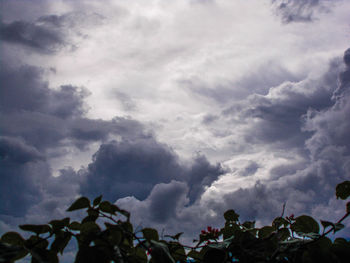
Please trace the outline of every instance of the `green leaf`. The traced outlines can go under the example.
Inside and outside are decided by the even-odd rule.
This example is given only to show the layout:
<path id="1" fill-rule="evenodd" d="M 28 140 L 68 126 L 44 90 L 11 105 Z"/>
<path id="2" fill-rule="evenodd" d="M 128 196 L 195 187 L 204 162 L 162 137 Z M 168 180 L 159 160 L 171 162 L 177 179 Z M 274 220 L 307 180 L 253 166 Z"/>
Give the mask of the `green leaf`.
<path id="1" fill-rule="evenodd" d="M 145 239 L 149 241 L 152 240 L 158 241 L 159 240 L 159 236 L 157 230 L 156 230 L 152 228 L 146 228 L 142 229 L 142 232 Z"/>
<path id="2" fill-rule="evenodd" d="M 183 262 L 185 261 L 187 257 L 185 251 L 185 249 L 181 246 L 171 253 L 172 256 L 176 262 L 181 261 L 179 262 Z"/>
<path id="3" fill-rule="evenodd" d="M 83 223 L 80 227 L 80 232 L 83 233 L 92 233 L 92 232 L 96 233 L 101 231 L 100 227 L 94 222 L 92 221 L 88 221 L 90 222 Z"/>
<path id="4" fill-rule="evenodd" d="M 197 260 L 200 261 L 202 260 L 203 255 L 199 252 L 195 250 L 191 250 L 187 255 L 187 256 L 192 258 L 197 261 Z"/>
<path id="5" fill-rule="evenodd" d="M 289 222 L 285 219 L 282 217 L 278 217 L 274 219 L 272 223 L 273 224 L 271 225 L 277 229 L 281 227 L 282 225 L 286 227 L 287 226 L 289 225 Z"/>
<path id="6" fill-rule="evenodd" d="M 236 212 L 235 214 L 235 211 L 231 209 L 232 210 L 228 210 L 224 213 L 224 217 L 226 221 L 238 221 L 239 216 Z"/>
<path id="7" fill-rule="evenodd" d="M 330 226 L 333 227 L 334 227 L 334 223 L 327 221 L 320 220 L 321 223 L 324 228 L 325 229 Z"/>
<path id="8" fill-rule="evenodd" d="M 88 198 L 84 197 L 81 197 L 77 199 L 67 210 L 68 211 L 73 211 L 82 209 L 90 207 L 90 200 Z"/>
<path id="9" fill-rule="evenodd" d="M 27 224 L 23 225 L 20 225 L 19 228 L 25 231 L 33 232 L 37 234 L 37 235 L 49 232 L 51 231 L 51 229 L 49 225 L 36 225 Z"/>
<path id="10" fill-rule="evenodd" d="M 102 199 L 102 195 L 101 195 L 97 197 L 93 200 L 93 206 L 95 206 L 99 205 Z"/>
<path id="11" fill-rule="evenodd" d="M 8 244 L 20 246 L 24 244 L 24 240 L 20 234 L 16 232 L 8 232 L 1 236 L 1 241 Z"/>
<path id="12" fill-rule="evenodd" d="M 350 181 L 344 181 L 336 186 L 336 195 L 337 199 L 339 198 L 343 200 L 350 196 Z"/>
<path id="13" fill-rule="evenodd" d="M 27 247 L 33 247 L 45 249 L 48 247 L 49 243 L 47 240 L 38 236 L 33 235 L 28 239 L 26 240 L 24 245 Z"/>
<path id="14" fill-rule="evenodd" d="M 151 251 L 152 261 L 153 259 L 155 263 L 175 263 L 175 261 L 170 254 L 169 250 L 166 244 L 152 240 L 150 240 L 151 244 Z"/>
<path id="15" fill-rule="evenodd" d="M 81 224 L 79 222 L 75 221 L 73 221 L 73 222 L 69 224 L 68 228 L 72 230 L 80 230 L 81 226 Z"/>
<path id="16" fill-rule="evenodd" d="M 254 228 L 255 226 L 255 221 L 247 221 L 242 224 L 245 228 L 250 229 Z"/>
<path id="17" fill-rule="evenodd" d="M 266 226 L 262 227 L 260 230 L 259 228 L 258 237 L 261 238 L 266 238 L 272 233 L 275 231 L 275 228 L 271 226 Z"/>
<path id="18" fill-rule="evenodd" d="M 62 255 L 65 248 L 69 242 L 71 238 L 71 234 L 67 232 L 63 232 L 62 234 L 58 235 L 56 235 L 55 239 L 51 245 L 51 248 L 49 248 L 57 253 L 60 252 Z"/>
<path id="19" fill-rule="evenodd" d="M 344 228 L 345 226 L 344 225 L 340 223 L 336 223 L 334 229 L 333 228 L 333 233 L 334 233 Z"/>
<path id="20" fill-rule="evenodd" d="M 99 209 L 103 212 L 111 214 L 114 214 L 116 212 L 114 208 L 113 210 L 112 204 L 108 201 L 104 201 L 99 204 Z"/>
<path id="21" fill-rule="evenodd" d="M 293 223 L 291 227 L 293 231 L 297 232 L 306 233 L 319 233 L 319 226 L 316 220 L 311 217 L 306 215 L 302 215 L 302 216 L 297 217 L 295 223 Z"/>
<path id="22" fill-rule="evenodd" d="M 277 233 L 277 235 L 278 239 L 282 241 L 287 240 L 290 236 L 290 232 L 288 228 L 280 228 Z"/>
<path id="23" fill-rule="evenodd" d="M 132 251 L 132 255 L 135 260 L 136 261 L 132 261 L 132 258 L 131 260 L 132 262 L 143 263 L 147 263 L 147 258 L 146 251 L 143 249 L 139 247 L 134 247 Z"/>
<path id="24" fill-rule="evenodd" d="M 66 217 L 68 218 L 65 218 L 61 220 L 53 220 L 48 223 L 52 226 L 52 227 L 54 231 L 58 231 L 65 227 L 69 225 L 70 218 Z"/>
<path id="25" fill-rule="evenodd" d="M 9 245 L 8 243 L 4 243 L 0 241 L 0 262 L 6 263 L 7 262 L 11 263 L 16 261 L 24 257 L 28 254 L 28 251 L 22 247 L 18 246 Z"/>

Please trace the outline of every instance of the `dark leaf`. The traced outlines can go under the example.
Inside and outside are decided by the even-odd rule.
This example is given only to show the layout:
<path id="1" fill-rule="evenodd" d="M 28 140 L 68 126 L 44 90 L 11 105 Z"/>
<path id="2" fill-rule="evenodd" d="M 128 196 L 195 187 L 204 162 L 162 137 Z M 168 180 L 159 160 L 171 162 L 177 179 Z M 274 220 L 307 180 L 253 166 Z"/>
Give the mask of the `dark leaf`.
<path id="1" fill-rule="evenodd" d="M 86 208 L 90 207 L 90 202 L 88 198 L 84 197 L 81 197 L 77 199 L 67 210 L 68 211 L 72 211 Z"/>
<path id="2" fill-rule="evenodd" d="M 8 232 L 3 235 L 2 234 L 1 241 L 3 242 L 11 245 L 15 245 L 20 246 L 24 244 L 24 240 L 21 235 L 16 232 Z"/>
<path id="3" fill-rule="evenodd" d="M 172 255 L 172 256 L 176 262 L 181 261 L 181 262 L 185 261 L 187 257 L 185 251 L 185 249 L 181 246 L 180 246 L 170 254 Z"/>
<path id="4" fill-rule="evenodd" d="M 306 233 L 319 233 L 319 226 L 317 222 L 311 217 L 306 215 L 302 215 L 302 216 L 297 217 L 295 223 L 293 223 L 291 227 L 293 231 L 297 232 Z"/>
<path id="5" fill-rule="evenodd" d="M 224 217 L 226 221 L 238 221 L 239 215 L 235 213 L 235 211 L 231 209 L 232 210 L 229 210 L 224 213 Z"/>
<path id="6" fill-rule="evenodd" d="M 247 221 L 242 224 L 245 228 L 250 229 L 255 227 L 255 221 Z"/>
<path id="7" fill-rule="evenodd" d="M 70 218 L 66 217 L 68 218 L 65 218 L 61 220 L 53 220 L 48 223 L 52 226 L 52 227 L 54 231 L 56 231 L 60 230 L 65 227 L 69 225 Z"/>
<path id="8" fill-rule="evenodd" d="M 350 196 L 350 181 L 344 181 L 336 186 L 336 195 L 337 199 L 339 198 L 343 200 Z"/>
<path id="9" fill-rule="evenodd" d="M 350 213 L 350 202 L 347 202 L 346 207 L 347 214 L 348 213 Z"/>
<path id="10" fill-rule="evenodd" d="M 267 238 L 269 235 L 275 231 L 275 228 L 271 226 L 266 226 L 262 227 L 261 229 L 259 229 L 258 233 L 258 237 L 261 238 Z"/>
<path id="11" fill-rule="evenodd" d="M 71 234 L 67 232 L 64 232 L 59 235 L 56 236 L 55 239 L 51 245 L 51 248 L 49 248 L 57 253 L 60 252 L 62 255 L 63 253 L 63 251 L 69 242 L 71 238 Z"/>
<path id="12" fill-rule="evenodd" d="M 57 253 L 53 252 L 55 251 L 50 251 L 46 249 L 35 247 L 30 251 L 32 255 L 32 256 L 36 261 L 34 262 L 43 263 L 56 263 L 60 262 L 58 260 Z"/>
<path id="13" fill-rule="evenodd" d="M 335 226 L 334 223 L 327 221 L 320 220 L 320 221 L 322 225 L 325 229 L 330 226 L 333 227 Z"/>
<path id="14" fill-rule="evenodd" d="M 142 232 L 145 239 L 149 241 L 152 240 L 157 241 L 159 240 L 159 236 L 157 230 L 156 230 L 152 228 L 146 228 L 142 229 Z"/>
<path id="15" fill-rule="evenodd" d="M 103 212 L 111 214 L 114 214 L 116 212 L 112 205 L 109 201 L 104 201 L 99 204 L 99 209 Z"/>
<path id="16" fill-rule="evenodd" d="M 334 233 L 344 228 L 345 226 L 344 225 L 340 223 L 336 223 L 334 229 L 333 228 L 333 233 Z"/>
<path id="17" fill-rule="evenodd" d="M 200 261 L 202 260 L 203 255 L 199 252 L 195 250 L 191 250 L 187 255 L 187 256 L 192 258 L 197 261 L 197 260 Z"/>
<path id="18" fill-rule="evenodd" d="M 102 199 L 102 195 L 99 196 L 93 200 L 93 206 L 95 206 L 99 205 Z"/>
<path id="19" fill-rule="evenodd" d="M 151 251 L 152 261 L 153 259 L 155 263 L 175 263 L 175 261 L 170 254 L 169 250 L 166 244 L 152 240 L 151 241 Z"/>
<path id="20" fill-rule="evenodd" d="M 271 225 L 277 229 L 281 227 L 282 226 L 288 226 L 289 224 L 289 222 L 285 219 L 282 217 L 278 217 L 274 219 L 272 223 L 273 224 Z"/>
<path id="21" fill-rule="evenodd" d="M 20 259 L 24 257 L 28 254 L 28 251 L 22 247 L 18 246 L 15 246 L 4 243 L 0 241 L 0 262 L 2 263 L 13 262 Z"/>
<path id="22" fill-rule="evenodd" d="M 51 231 L 51 229 L 49 225 L 36 225 L 27 224 L 23 225 L 20 225 L 19 228 L 25 231 L 33 232 L 37 234 L 41 234 L 46 233 Z"/>
<path id="23" fill-rule="evenodd" d="M 101 231 L 100 227 L 94 222 L 90 221 L 90 222 L 83 223 L 80 228 L 80 232 L 83 233 L 96 233 Z"/>
<path id="24" fill-rule="evenodd" d="M 74 230 L 80 230 L 81 226 L 81 224 L 79 222 L 75 221 L 71 223 L 70 223 L 68 227 L 69 229 Z"/>

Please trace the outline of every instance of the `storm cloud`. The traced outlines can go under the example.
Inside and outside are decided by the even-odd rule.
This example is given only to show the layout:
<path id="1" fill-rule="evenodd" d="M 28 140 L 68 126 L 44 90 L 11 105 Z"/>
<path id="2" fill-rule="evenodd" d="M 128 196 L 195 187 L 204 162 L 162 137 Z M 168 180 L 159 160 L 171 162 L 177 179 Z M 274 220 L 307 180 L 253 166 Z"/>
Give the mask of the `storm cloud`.
<path id="1" fill-rule="evenodd" d="M 4 11 L 1 22 L 0 115 L 1 130 L 0 143 L 0 231 L 14 229 L 19 223 L 42 223 L 51 219 L 66 216 L 65 208 L 78 196 L 83 195 L 93 198 L 100 195 L 131 212 L 131 220 L 138 225 L 166 230 L 166 235 L 186 231 L 185 241 L 189 243 L 202 227 L 208 225 L 218 226 L 223 223 L 222 212 L 233 207 L 243 219 L 256 220 L 258 225 L 269 224 L 273 218 L 281 214 L 282 206 L 286 202 L 286 214 L 312 214 L 316 219 L 338 220 L 344 211 L 344 204 L 334 198 L 334 186 L 349 177 L 350 168 L 349 113 L 350 54 L 347 30 L 350 7 L 347 1 L 308 0 L 288 1 L 272 0 L 232 1 L 154 1 L 146 5 L 143 1 L 114 1 L 107 6 L 97 1 L 45 1 L 3 0 Z"/>

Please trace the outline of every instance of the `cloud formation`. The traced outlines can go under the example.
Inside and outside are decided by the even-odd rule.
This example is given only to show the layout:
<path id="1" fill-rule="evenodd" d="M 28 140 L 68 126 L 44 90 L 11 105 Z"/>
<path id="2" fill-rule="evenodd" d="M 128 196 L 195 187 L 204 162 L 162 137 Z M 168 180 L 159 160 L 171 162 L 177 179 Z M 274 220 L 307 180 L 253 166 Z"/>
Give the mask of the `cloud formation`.
<path id="1" fill-rule="evenodd" d="M 323 3 L 328 1 L 316 0 L 272 0 L 273 5 L 275 8 L 276 12 L 281 18 L 283 23 L 302 22 L 312 22 L 314 19 L 314 15 L 315 11 L 319 11 L 326 8 L 323 5 Z"/>

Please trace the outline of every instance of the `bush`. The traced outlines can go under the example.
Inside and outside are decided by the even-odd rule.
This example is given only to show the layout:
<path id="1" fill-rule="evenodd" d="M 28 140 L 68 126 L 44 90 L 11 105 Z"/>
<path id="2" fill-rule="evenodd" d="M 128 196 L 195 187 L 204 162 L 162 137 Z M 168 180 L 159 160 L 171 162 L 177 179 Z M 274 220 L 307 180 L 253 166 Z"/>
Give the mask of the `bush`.
<path id="1" fill-rule="evenodd" d="M 135 232 L 130 221 L 130 213 L 107 201 L 102 201 L 102 195 L 91 201 L 85 197 L 80 197 L 66 211 L 86 210 L 87 216 L 80 221 L 71 222 L 69 218 L 51 221 L 45 225 L 19 225 L 20 229 L 33 233 L 29 238 L 25 240 L 18 232 L 8 232 L 2 235 L 0 243 L 0 262 L 14 262 L 30 254 L 32 263 L 59 262 L 58 253 L 63 254 L 65 248 L 72 239 L 76 241 L 78 245 L 75 262 L 80 263 L 94 262 L 143 263 L 150 262 L 154 263 L 213 262 L 223 263 L 232 262 L 331 262 L 347 262 L 350 257 L 350 242 L 343 238 L 337 238 L 333 241 L 326 236 L 330 233 L 334 233 L 344 228 L 342 221 L 350 215 L 350 202 L 346 203 L 346 214 L 336 222 L 320 221 L 323 229 L 320 234 L 320 227 L 317 221 L 308 215 L 294 216 L 281 216 L 274 219 L 271 225 L 256 229 L 254 221 L 240 222 L 238 214 L 233 210 L 229 210 L 224 213 L 225 225 L 220 229 L 208 227 L 200 232 L 199 239 L 193 247 L 183 245 L 178 241 L 182 233 L 171 236 L 166 236 L 168 240 L 160 240 L 158 233 L 155 229 L 145 228 L 140 231 Z M 336 186 L 336 197 L 345 200 L 350 196 L 350 181 L 346 181 Z M 101 221 L 105 225 L 101 228 Z"/>

